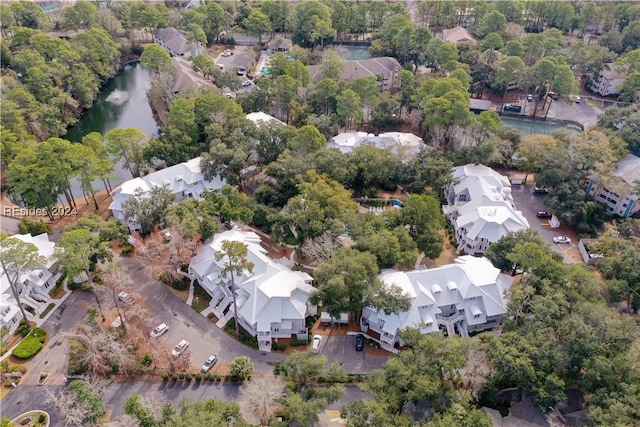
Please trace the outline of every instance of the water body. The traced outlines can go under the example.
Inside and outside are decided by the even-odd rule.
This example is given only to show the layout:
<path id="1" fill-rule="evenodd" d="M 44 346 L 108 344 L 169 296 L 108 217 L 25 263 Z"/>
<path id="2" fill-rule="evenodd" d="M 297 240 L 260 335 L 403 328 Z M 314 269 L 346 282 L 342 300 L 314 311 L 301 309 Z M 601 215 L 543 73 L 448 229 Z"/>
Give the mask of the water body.
<path id="1" fill-rule="evenodd" d="M 64 138 L 72 142 L 80 142 L 85 135 L 92 132 L 98 132 L 103 135 L 116 128 L 136 128 L 144 133 L 148 137 L 157 136 L 159 128 L 154 118 L 146 93 L 151 84 L 152 76 L 137 63 L 127 65 L 110 81 L 99 95 L 91 108 L 85 111 L 80 120 L 76 125 L 70 128 Z M 123 169 L 122 164 L 117 164 L 110 181 L 113 187 L 133 177 L 128 170 Z M 80 199 L 83 194 L 79 183 L 76 179 L 72 184 L 72 191 L 75 198 Z M 102 181 L 95 181 L 94 188 L 99 191 L 105 189 Z"/>
<path id="2" fill-rule="evenodd" d="M 546 134 L 551 134 L 556 131 L 562 129 L 577 133 L 579 130 L 574 127 L 546 122 L 525 120 L 509 117 L 501 117 L 501 122 L 502 126 L 507 126 L 515 128 L 521 135 Z"/>

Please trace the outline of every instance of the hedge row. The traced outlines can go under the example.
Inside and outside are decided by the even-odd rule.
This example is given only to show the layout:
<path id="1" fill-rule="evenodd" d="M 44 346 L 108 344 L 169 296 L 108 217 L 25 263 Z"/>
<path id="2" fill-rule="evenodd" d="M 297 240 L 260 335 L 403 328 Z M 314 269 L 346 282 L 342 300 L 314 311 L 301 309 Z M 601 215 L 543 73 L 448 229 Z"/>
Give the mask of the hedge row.
<path id="1" fill-rule="evenodd" d="M 43 347 L 43 345 L 46 339 L 46 331 L 41 328 L 34 328 L 18 345 L 12 352 L 13 356 L 20 359 L 27 359 L 32 357 L 38 353 Z"/>

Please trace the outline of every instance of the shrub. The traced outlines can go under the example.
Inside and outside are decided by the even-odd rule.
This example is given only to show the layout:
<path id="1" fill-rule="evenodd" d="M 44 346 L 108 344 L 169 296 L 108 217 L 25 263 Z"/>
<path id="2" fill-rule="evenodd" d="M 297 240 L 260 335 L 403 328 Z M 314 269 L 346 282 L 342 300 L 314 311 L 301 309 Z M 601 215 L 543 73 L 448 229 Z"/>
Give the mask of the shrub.
<path id="1" fill-rule="evenodd" d="M 171 380 L 174 382 L 176 382 L 178 378 L 174 373 L 171 377 Z"/>
<path id="2" fill-rule="evenodd" d="M 168 381 L 169 377 L 170 377 L 169 374 L 165 373 L 164 372 L 161 376 L 163 380 L 164 381 Z"/>
<path id="3" fill-rule="evenodd" d="M 34 328 L 18 345 L 13 351 L 12 354 L 16 357 L 20 359 L 27 359 L 32 357 L 36 354 L 43 348 L 43 344 L 46 339 L 46 332 L 41 328 Z"/>
<path id="4" fill-rule="evenodd" d="M 271 348 L 273 352 L 274 351 L 278 350 L 278 345 L 274 340 L 271 344 Z"/>
<path id="5" fill-rule="evenodd" d="M 38 422 L 41 424 L 44 424 L 46 422 L 47 418 L 47 416 L 45 414 L 41 413 L 38 418 Z"/>
<path id="6" fill-rule="evenodd" d="M 210 373 L 206 373 L 203 377 L 204 380 L 207 381 L 211 380 L 212 378 L 211 379 L 211 375 Z"/>
<path id="7" fill-rule="evenodd" d="M 147 367 L 151 364 L 153 359 L 150 353 L 145 353 L 141 360 L 141 364 L 146 367 Z"/>
<path id="8" fill-rule="evenodd" d="M 173 288 L 177 290 L 185 290 L 188 288 L 189 284 L 189 280 L 185 278 L 186 279 L 180 280 L 173 280 L 171 284 L 172 284 Z M 169 276 L 168 272 L 167 275 Z"/>
<path id="9" fill-rule="evenodd" d="M 16 328 L 16 333 L 18 333 L 24 337 L 25 337 L 29 334 L 30 330 L 28 326 L 26 324 L 24 320 L 21 320 L 17 329 Z"/>
<path id="10" fill-rule="evenodd" d="M 44 319 L 49 312 L 55 307 L 55 303 L 50 303 L 46 308 L 39 316 L 40 319 Z"/>
<path id="11" fill-rule="evenodd" d="M 140 56 L 144 50 L 144 48 L 142 45 L 138 44 L 133 44 L 131 47 L 131 53 L 136 56 Z"/>
<path id="12" fill-rule="evenodd" d="M 185 377 L 185 381 L 190 382 L 192 379 L 192 375 L 190 374 L 186 374 Z"/>
<path id="13" fill-rule="evenodd" d="M 123 245 L 121 249 L 121 254 L 124 255 L 128 255 L 133 253 L 134 252 L 134 248 L 132 245 L 126 244 L 127 245 Z"/>
<path id="14" fill-rule="evenodd" d="M 181 381 L 182 380 L 185 378 L 185 374 L 183 373 L 182 373 L 178 375 L 178 377 Z"/>
<path id="15" fill-rule="evenodd" d="M 202 374 L 198 373 L 194 376 L 196 382 L 200 382 L 203 378 Z"/>
<path id="16" fill-rule="evenodd" d="M 285 351 L 287 347 L 287 345 L 283 343 L 284 344 L 280 344 L 278 348 L 281 351 Z"/>
<path id="17" fill-rule="evenodd" d="M 34 236 L 42 234 L 51 232 L 51 227 L 47 224 L 37 221 L 31 221 L 23 217 L 18 225 L 20 234 L 30 234 Z"/>
<path id="18" fill-rule="evenodd" d="M 215 316 L 216 315 L 212 312 L 210 312 L 209 314 L 208 312 L 207 318 L 210 319 L 214 318 Z"/>

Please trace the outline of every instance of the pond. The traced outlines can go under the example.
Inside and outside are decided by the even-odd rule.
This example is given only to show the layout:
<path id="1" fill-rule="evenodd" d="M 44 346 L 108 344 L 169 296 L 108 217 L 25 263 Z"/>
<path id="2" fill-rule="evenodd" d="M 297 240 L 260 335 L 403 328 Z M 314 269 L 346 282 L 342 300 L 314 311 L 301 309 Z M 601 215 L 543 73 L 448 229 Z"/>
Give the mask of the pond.
<path id="1" fill-rule="evenodd" d="M 92 132 L 98 132 L 103 135 L 116 128 L 135 128 L 143 132 L 148 137 L 157 136 L 159 130 L 147 98 L 147 91 L 151 86 L 152 75 L 137 63 L 132 63 L 125 66 L 106 86 L 98 96 L 92 107 L 85 111 L 77 124 L 69 129 L 64 138 L 72 142 L 80 142 L 85 135 Z M 132 178 L 131 173 L 118 164 L 113 172 L 113 179 L 110 180 L 112 187 Z M 82 197 L 82 189 L 77 179 L 72 182 L 72 193 L 76 199 Z M 99 191 L 105 188 L 100 180 L 93 183 L 94 188 Z"/>

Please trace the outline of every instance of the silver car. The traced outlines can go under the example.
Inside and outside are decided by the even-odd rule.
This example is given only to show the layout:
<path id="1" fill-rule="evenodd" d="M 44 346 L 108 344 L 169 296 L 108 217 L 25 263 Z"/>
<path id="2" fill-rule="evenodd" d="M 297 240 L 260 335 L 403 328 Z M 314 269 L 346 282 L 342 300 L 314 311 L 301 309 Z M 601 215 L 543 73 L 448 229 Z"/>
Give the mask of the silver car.
<path id="1" fill-rule="evenodd" d="M 154 338 L 159 338 L 167 332 L 168 332 L 169 328 L 167 324 L 166 323 L 162 323 L 159 325 L 151 331 L 150 335 Z"/>
<path id="2" fill-rule="evenodd" d="M 218 359 L 217 355 L 210 355 L 208 359 L 204 362 L 201 368 L 201 373 L 206 373 L 216 364 Z"/>
<path id="3" fill-rule="evenodd" d="M 187 341 L 183 339 L 173 348 L 172 353 L 173 356 L 176 357 L 180 356 L 187 348 L 189 345 L 188 341 Z"/>
<path id="4" fill-rule="evenodd" d="M 571 239 L 569 237 L 560 235 L 561 236 L 557 236 L 553 237 L 553 241 L 554 243 L 563 244 L 569 244 L 571 243 Z"/>

